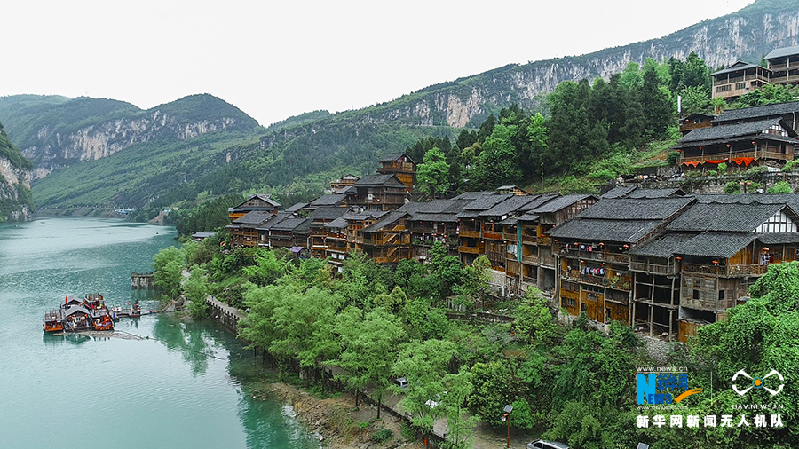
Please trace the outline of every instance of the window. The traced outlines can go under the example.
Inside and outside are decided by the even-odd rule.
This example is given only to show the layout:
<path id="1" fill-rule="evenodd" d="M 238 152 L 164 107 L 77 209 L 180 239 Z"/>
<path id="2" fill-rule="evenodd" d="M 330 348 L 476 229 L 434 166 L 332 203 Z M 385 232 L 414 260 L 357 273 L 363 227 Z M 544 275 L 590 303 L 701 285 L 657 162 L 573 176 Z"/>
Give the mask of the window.
<path id="1" fill-rule="evenodd" d="M 730 84 L 725 84 L 727 85 L 717 86 L 716 88 L 716 92 L 718 93 L 723 92 L 727 92 L 732 90 L 732 85 Z"/>
<path id="2" fill-rule="evenodd" d="M 695 300 L 699 300 L 700 298 L 700 291 L 695 289 L 694 288 L 692 298 Z"/>
<path id="3" fill-rule="evenodd" d="M 735 86 L 735 90 L 742 90 L 747 88 L 746 83 L 744 82 L 736 82 Z"/>

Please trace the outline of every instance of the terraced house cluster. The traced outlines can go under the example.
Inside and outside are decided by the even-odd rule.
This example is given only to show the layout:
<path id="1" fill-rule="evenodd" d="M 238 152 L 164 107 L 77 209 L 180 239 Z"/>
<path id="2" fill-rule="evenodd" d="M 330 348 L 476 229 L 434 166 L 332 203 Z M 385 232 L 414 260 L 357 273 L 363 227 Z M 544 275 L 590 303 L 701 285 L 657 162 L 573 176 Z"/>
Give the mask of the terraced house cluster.
<path id="1" fill-rule="evenodd" d="M 405 258 L 424 262 L 434 241 L 440 241 L 466 265 L 485 254 L 495 271 L 495 283 L 506 293 L 521 293 L 532 285 L 548 293 L 554 305 L 575 316 L 585 311 L 589 319 L 605 324 L 615 319 L 662 339 L 685 341 L 698 327 L 722 319 L 726 310 L 747 299 L 749 286 L 766 271 L 769 264 L 797 260 L 799 194 L 745 194 L 741 195 L 687 194 L 679 189 L 644 189 L 634 186 L 618 186 L 600 196 L 585 194 L 528 194 L 512 186 L 503 186 L 492 192 L 467 192 L 450 199 L 421 202 L 409 200 L 413 176 L 406 176 L 404 183 L 391 169 L 413 171 L 413 162 L 405 154 L 385 157 L 378 175 L 361 177 L 348 176 L 333 182 L 333 192 L 310 203 L 301 203 L 284 210 L 267 195 L 254 195 L 231 211 L 230 235 L 234 245 L 286 248 L 299 255 L 326 258 L 339 267 L 352 251 L 361 251 L 381 264 L 396 264 Z"/>

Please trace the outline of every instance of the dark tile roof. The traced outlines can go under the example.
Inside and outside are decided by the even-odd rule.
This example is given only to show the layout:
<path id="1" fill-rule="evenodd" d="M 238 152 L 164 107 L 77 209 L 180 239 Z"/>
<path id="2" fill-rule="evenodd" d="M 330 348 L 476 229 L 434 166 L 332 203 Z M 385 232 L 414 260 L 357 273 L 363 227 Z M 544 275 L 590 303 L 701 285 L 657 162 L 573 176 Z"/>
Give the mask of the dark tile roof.
<path id="1" fill-rule="evenodd" d="M 458 214 L 458 218 L 475 218 L 479 216 L 481 212 L 485 211 L 490 209 L 500 202 L 517 195 L 511 194 L 501 194 L 486 192 L 480 192 L 482 194 L 464 206 L 463 211 Z"/>
<path id="2" fill-rule="evenodd" d="M 519 221 L 519 217 L 508 217 L 500 222 L 500 224 L 505 225 L 517 225 Z"/>
<path id="3" fill-rule="evenodd" d="M 749 204 L 731 203 L 698 203 L 693 205 L 686 211 L 676 218 L 667 226 L 667 230 L 681 231 L 753 232 L 760 225 L 786 206 L 782 204 L 763 204 L 754 202 Z"/>
<path id="4" fill-rule="evenodd" d="M 308 218 L 307 218 L 303 220 L 303 222 L 294 228 L 293 233 L 296 235 L 309 233 L 310 226 L 312 222 L 312 220 Z"/>
<path id="5" fill-rule="evenodd" d="M 343 215 L 342 217 L 339 217 L 328 223 L 324 224 L 325 229 L 326 228 L 335 229 L 341 229 L 346 228 L 348 224 Z"/>
<path id="6" fill-rule="evenodd" d="M 298 202 L 286 209 L 285 210 L 285 211 L 290 212 L 295 212 L 308 206 L 309 204 L 310 203 L 302 202 Z"/>
<path id="7" fill-rule="evenodd" d="M 578 218 L 553 228 L 550 232 L 550 236 L 557 239 L 604 242 L 616 242 L 633 243 L 637 242 L 656 229 L 663 220 L 617 220 L 582 218 Z"/>
<path id="8" fill-rule="evenodd" d="M 486 192 L 464 192 L 453 198 L 455 200 L 474 200 L 478 198 L 480 196 Z"/>
<path id="9" fill-rule="evenodd" d="M 519 221 L 526 222 L 532 222 L 539 219 L 540 215 L 535 214 L 531 212 L 528 212 L 518 217 Z"/>
<path id="10" fill-rule="evenodd" d="M 491 209 L 481 212 L 478 216 L 485 217 L 501 217 L 506 216 L 515 212 L 519 212 L 523 207 L 537 198 L 537 196 L 515 195 L 494 205 Z"/>
<path id="11" fill-rule="evenodd" d="M 621 220 L 663 220 L 669 218 L 695 200 L 691 197 L 681 198 L 632 199 L 628 198 L 614 199 L 603 199 L 584 210 L 577 216 L 580 218 L 587 218 Z"/>
<path id="12" fill-rule="evenodd" d="M 626 186 L 622 185 L 620 186 L 615 186 L 614 188 L 600 196 L 600 199 L 613 199 L 627 197 L 628 194 L 637 189 L 637 186 Z"/>
<path id="13" fill-rule="evenodd" d="M 374 187 L 383 186 L 390 187 L 394 186 L 399 187 L 407 187 L 393 174 L 383 174 L 381 175 L 375 175 L 365 176 L 361 178 L 355 183 L 355 187 Z"/>
<path id="14" fill-rule="evenodd" d="M 776 244 L 780 244 L 799 243 L 799 233 L 791 232 L 786 232 L 782 233 L 762 233 L 757 236 L 758 240 L 767 245 Z"/>
<path id="15" fill-rule="evenodd" d="M 768 60 L 772 59 L 785 57 L 799 54 L 799 45 L 792 46 L 774 49 L 765 56 L 764 59 Z"/>
<path id="16" fill-rule="evenodd" d="M 393 224 L 399 220 L 399 219 L 408 215 L 408 213 L 406 212 L 396 210 L 390 212 L 384 216 L 379 220 L 371 225 L 363 229 L 363 232 L 368 233 L 373 232 L 377 232 L 388 226 Z"/>
<path id="17" fill-rule="evenodd" d="M 293 231 L 297 227 L 302 224 L 307 219 L 299 217 L 286 217 L 278 223 L 271 227 L 271 230 L 276 231 Z"/>
<path id="18" fill-rule="evenodd" d="M 346 200 L 346 195 L 342 193 L 336 193 L 332 194 L 326 194 L 318 198 L 310 203 L 310 207 L 327 206 L 331 206 L 336 205 L 341 203 Z"/>
<path id="19" fill-rule="evenodd" d="M 260 231 L 268 231 L 281 222 L 285 219 L 291 217 L 289 213 L 281 211 L 276 215 L 255 227 Z"/>
<path id="20" fill-rule="evenodd" d="M 537 214 L 556 212 L 584 199 L 591 198 L 597 198 L 590 194 L 570 194 L 556 198 L 531 211 Z"/>
<path id="21" fill-rule="evenodd" d="M 685 195 L 685 192 L 678 188 L 647 189 L 642 188 L 631 192 L 626 198 L 634 198 L 638 199 L 643 198 L 660 198 L 681 197 Z"/>
<path id="22" fill-rule="evenodd" d="M 270 212 L 263 210 L 254 210 L 249 212 L 243 216 L 236 219 L 233 222 L 234 225 L 259 225 L 263 223 L 271 218 L 275 215 Z"/>
<path id="23" fill-rule="evenodd" d="M 726 110 L 714 119 L 714 123 L 719 123 L 742 120 L 752 119 L 764 117 L 774 117 L 795 112 L 799 112 L 799 101 L 795 102 L 791 102 L 737 109 Z"/>
<path id="24" fill-rule="evenodd" d="M 630 250 L 629 254 L 634 255 L 667 258 L 679 252 L 683 248 L 683 244 L 693 238 L 697 234 L 693 233 L 665 233 L 638 246 Z"/>
<path id="25" fill-rule="evenodd" d="M 519 208 L 520 211 L 525 212 L 531 211 L 543 206 L 545 204 L 559 197 L 560 195 L 556 193 L 546 193 L 535 196 L 533 200 Z"/>
<path id="26" fill-rule="evenodd" d="M 772 126 L 780 123 L 784 124 L 780 118 L 767 118 L 769 119 L 727 124 L 703 128 L 694 129 L 678 140 L 680 146 L 694 146 L 701 142 L 709 142 L 749 136 L 754 136 L 760 134 Z M 763 137 L 778 139 L 780 136 L 769 134 Z"/>
<path id="27" fill-rule="evenodd" d="M 381 157 L 378 161 L 379 162 L 391 162 L 396 161 L 402 157 L 403 156 L 407 157 L 412 163 L 414 161 L 405 153 L 390 153 Z"/>
<path id="28" fill-rule="evenodd" d="M 333 220 L 345 214 L 348 210 L 347 208 L 339 207 L 331 207 L 320 207 L 314 210 L 308 217 L 314 221 Z"/>
<path id="29" fill-rule="evenodd" d="M 727 258 L 733 256 L 750 243 L 757 237 L 754 233 L 716 232 L 702 232 L 691 239 L 683 243 L 681 247 L 674 253 L 683 255 L 709 257 L 722 257 Z"/>
<path id="30" fill-rule="evenodd" d="M 734 72 L 739 70 L 759 67 L 758 65 L 745 62 L 745 61 L 738 60 L 738 61 L 728 68 L 722 69 L 711 74 L 712 76 L 725 74 Z"/>

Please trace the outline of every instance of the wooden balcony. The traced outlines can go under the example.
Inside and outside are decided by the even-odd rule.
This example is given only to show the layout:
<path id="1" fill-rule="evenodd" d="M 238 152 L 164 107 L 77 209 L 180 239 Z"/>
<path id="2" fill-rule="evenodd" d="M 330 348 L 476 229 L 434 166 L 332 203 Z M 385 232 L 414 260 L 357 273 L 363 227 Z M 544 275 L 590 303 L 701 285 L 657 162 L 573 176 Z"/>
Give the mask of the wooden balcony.
<path id="1" fill-rule="evenodd" d="M 460 253 L 479 254 L 483 253 L 484 248 L 478 247 L 461 246 L 457 249 Z"/>
<path id="2" fill-rule="evenodd" d="M 624 264 L 628 264 L 629 260 L 629 256 L 625 254 L 606 252 L 600 250 L 590 251 L 581 250 L 583 251 L 561 249 L 560 254 L 572 257 L 578 257 L 581 259 L 585 259 L 611 263 Z"/>
<path id="3" fill-rule="evenodd" d="M 539 262 L 539 256 L 531 255 L 525 255 L 527 256 L 522 256 L 522 262 L 526 264 L 538 264 Z"/>
<path id="4" fill-rule="evenodd" d="M 524 234 L 522 236 L 522 243 L 534 245 L 537 244 L 536 236 Z"/>
<path id="5" fill-rule="evenodd" d="M 684 263 L 682 266 L 682 271 L 688 273 L 696 273 L 713 274 L 723 276 L 738 276 L 761 275 L 767 271 L 768 265 L 750 264 L 726 265 L 718 265 L 696 264 Z"/>
<path id="6" fill-rule="evenodd" d="M 471 231 L 463 230 L 459 231 L 459 237 L 476 238 L 480 238 L 480 231 Z"/>
<path id="7" fill-rule="evenodd" d="M 732 152 L 732 158 L 736 159 L 738 158 L 747 157 L 767 159 L 787 161 L 794 160 L 794 154 L 790 152 L 788 153 L 783 153 L 776 151 L 774 151 L 775 147 L 770 147 L 765 150 L 755 150 L 743 152 Z M 719 153 L 690 156 L 685 156 L 682 152 L 679 160 L 680 164 L 686 161 L 697 161 L 701 162 L 710 161 L 715 161 L 727 159 L 730 157 L 730 153 Z"/>
<path id="8" fill-rule="evenodd" d="M 539 245 L 544 245 L 548 246 L 551 245 L 551 238 L 548 236 L 540 236 L 536 238 L 536 243 Z"/>
<path id="9" fill-rule="evenodd" d="M 482 235 L 484 239 L 491 240 L 503 240 L 502 233 L 490 231 L 483 231 Z"/>
<path id="10" fill-rule="evenodd" d="M 676 265 L 672 264 L 667 265 L 648 263 L 650 262 L 630 262 L 630 269 L 634 271 L 651 273 L 656 274 L 670 275 L 676 273 Z"/>

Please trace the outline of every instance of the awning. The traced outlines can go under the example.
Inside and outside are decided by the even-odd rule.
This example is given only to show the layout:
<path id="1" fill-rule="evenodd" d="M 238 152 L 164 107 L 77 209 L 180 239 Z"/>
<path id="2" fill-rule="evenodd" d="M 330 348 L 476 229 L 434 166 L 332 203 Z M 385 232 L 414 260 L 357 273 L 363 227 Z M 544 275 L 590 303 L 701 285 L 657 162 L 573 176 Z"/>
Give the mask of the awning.
<path id="1" fill-rule="evenodd" d="M 293 253 L 298 253 L 303 249 L 304 249 L 303 247 L 295 246 L 288 249 Z"/>
<path id="2" fill-rule="evenodd" d="M 734 162 L 739 165 L 743 164 L 748 167 L 755 159 L 754 157 L 741 157 L 739 158 L 733 158 L 733 162 Z"/>
<path id="3" fill-rule="evenodd" d="M 700 161 L 684 161 L 683 164 L 686 165 L 696 167 L 700 164 Z"/>

